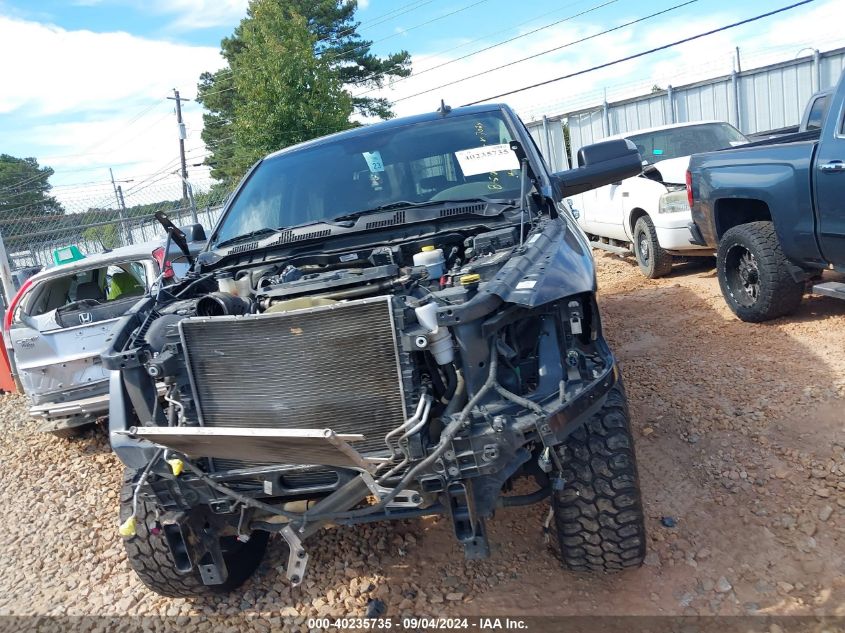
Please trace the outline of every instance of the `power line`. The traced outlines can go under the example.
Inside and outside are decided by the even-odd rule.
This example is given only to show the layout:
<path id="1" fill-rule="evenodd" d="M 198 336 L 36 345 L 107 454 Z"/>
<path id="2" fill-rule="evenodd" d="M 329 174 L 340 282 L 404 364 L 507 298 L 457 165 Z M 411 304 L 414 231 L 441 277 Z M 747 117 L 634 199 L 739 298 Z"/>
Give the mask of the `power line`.
<path id="1" fill-rule="evenodd" d="M 512 31 L 546 16 L 554 14 L 564 9 L 583 3 L 585 0 L 578 0 L 557 8 L 532 17 L 524 21 L 499 30 L 456 45 L 440 52 L 430 54 L 417 58 L 418 61 L 439 57 L 444 54 L 450 53 L 473 44 L 477 42 L 485 40 L 498 35 Z"/>
<path id="2" fill-rule="evenodd" d="M 173 169 L 177 167 L 181 157 L 172 159 L 156 170 L 149 174 L 145 178 L 138 180 L 125 193 L 127 196 L 139 189 L 146 183 L 160 175 L 168 176 L 172 175 Z M 209 149 L 197 155 L 190 156 L 191 160 L 203 157 L 212 153 Z M 202 148 L 195 148 L 191 150 L 186 150 L 186 154 L 189 155 L 195 151 Z M 231 140 L 231 137 L 222 140 Z"/>
<path id="3" fill-rule="evenodd" d="M 16 188 L 25 184 L 27 184 L 45 177 L 45 176 L 39 169 L 39 173 L 16 183 L 9 185 L 0 189 L 0 194 L 5 192 Z"/>
<path id="4" fill-rule="evenodd" d="M 56 187 L 51 185 L 50 188 L 47 192 L 40 188 L 33 188 L 20 191 L 7 195 L 2 195 L 2 202 L 6 203 L 11 200 L 32 194 L 40 194 L 44 193 L 51 194 Z M 92 189 L 96 186 L 94 182 L 89 186 L 73 186 L 65 185 L 65 187 Z"/>
<path id="5" fill-rule="evenodd" d="M 655 13 L 645 16 L 577 40 L 574 40 L 562 45 L 483 71 L 404 97 L 394 100 L 394 104 L 403 101 L 472 79 L 554 52 L 595 38 L 633 25 L 653 18 L 692 4 L 699 0 L 686 0 L 688 1 L 673 6 Z"/>
<path id="6" fill-rule="evenodd" d="M 107 188 L 110 192 L 112 188 L 112 181 L 88 181 L 90 182 L 51 186 L 50 193 L 59 194 L 66 202 L 68 195 L 80 197 L 89 197 L 96 194 L 96 190 Z M 127 182 L 132 181 L 136 183 L 126 191 L 124 195 L 128 195 L 145 183 L 166 171 L 169 176 L 179 159 L 172 159 L 165 167 L 149 174 L 133 175 L 127 178 L 118 179 L 117 182 Z M 32 188 L 2 196 L 4 201 L 8 201 L 30 193 L 41 193 L 41 189 Z M 17 211 L 41 206 L 41 200 L 12 208 L 6 211 Z M 211 153 L 207 150 L 202 153 L 190 156 L 193 159 L 201 158 Z M 190 155 L 203 148 L 197 147 L 185 152 Z M 76 194 L 70 193 L 66 190 L 78 190 Z M 90 169 L 105 169 L 103 166 Z M 103 202 L 94 206 L 104 206 Z M 120 165 L 131 164 L 133 163 L 120 163 Z M 60 193 L 53 190 L 62 189 Z"/>
<path id="7" fill-rule="evenodd" d="M 436 17 L 403 30 L 404 33 L 414 30 L 464 11 L 489 1 L 490 0 L 476 0 L 476 1 L 450 12 Z M 361 49 L 365 49 L 377 44 L 399 36 L 402 33 L 394 33 L 394 34 L 372 42 L 367 42 L 347 51 L 335 55 L 328 58 L 327 61 L 332 61 L 346 57 Z"/>
<path id="8" fill-rule="evenodd" d="M 136 123 L 152 111 L 156 107 L 161 105 L 161 101 L 156 101 L 147 106 L 120 126 L 115 133 L 111 133 L 76 153 L 53 156 L 49 158 L 69 158 L 88 155 L 92 154 L 91 150 L 113 140 L 117 134 L 121 133 Z"/>
<path id="9" fill-rule="evenodd" d="M 520 34 L 511 38 L 496 42 L 479 50 L 424 69 L 414 73 L 408 77 L 403 77 L 396 80 L 390 85 L 392 89 L 396 84 L 406 80 L 415 78 L 421 75 L 471 57 L 536 33 L 587 14 L 619 1 L 620 0 L 609 0 L 601 4 L 596 5 L 588 9 Z M 353 95 L 353 99 L 378 90 L 378 88 L 372 88 L 364 92 Z M 533 18 L 530 22 L 537 18 Z"/>
<path id="10" fill-rule="evenodd" d="M 367 30 L 396 18 L 400 16 L 418 9 L 426 5 L 430 4 L 435 0 L 415 0 L 417 1 L 406 4 L 375 18 L 359 23 L 360 30 Z M 351 27 L 344 31 L 340 32 L 342 36 L 355 31 L 358 27 Z"/>
<path id="11" fill-rule="evenodd" d="M 400 16 L 418 9 L 426 5 L 430 4 L 435 0 L 416 0 L 400 7 L 367 21 L 363 21 L 349 27 L 340 31 L 335 35 L 319 38 L 315 41 L 315 45 L 335 38 L 339 39 L 356 32 L 358 30 L 366 30 L 387 22 Z"/>
<path id="12" fill-rule="evenodd" d="M 481 103 L 559 81 L 581 75 L 641 57 L 714 34 L 778 14 L 815 1 L 816 0 L 802 0 L 802 1 L 759 15 L 670 43 L 622 58 L 586 69 L 534 84 L 488 97 L 465 104 L 467 106 Z"/>
<path id="13" fill-rule="evenodd" d="M 146 183 L 163 174 L 166 176 L 172 175 L 172 170 L 177 167 L 180 159 L 178 157 L 171 160 L 163 166 L 145 178 L 134 183 L 124 194 L 128 196 L 136 190 L 140 188 Z"/>
<path id="14" fill-rule="evenodd" d="M 569 94 L 564 98 L 551 99 L 544 102 L 533 103 L 527 107 L 517 109 L 524 120 L 536 120 L 543 115 L 556 116 L 562 112 L 573 113 L 599 107 L 605 91 L 608 102 L 640 95 L 642 91 L 648 91 L 655 83 L 659 85 L 670 84 L 677 80 L 686 84 L 694 82 L 710 73 L 729 72 L 734 55 L 732 47 L 730 53 L 717 54 L 704 63 L 686 64 L 682 66 L 672 65 L 671 70 L 662 72 L 661 74 L 626 82 L 615 81 L 606 90 L 601 87 L 574 94 Z M 795 50 L 796 44 L 782 44 L 780 45 L 750 49 L 746 47 L 742 48 L 743 61 L 764 59 L 775 51 Z M 806 43 L 813 44 L 818 49 L 820 45 L 843 41 L 843 36 L 824 33 L 813 37 Z M 694 70 L 697 74 L 691 75 Z"/>
<path id="15" fill-rule="evenodd" d="M 333 62 L 347 57 L 359 51 L 398 36 L 401 33 L 396 33 L 381 39 L 363 43 L 349 50 L 337 53 L 332 56 L 328 56 L 324 58 L 327 62 Z M 412 26 L 403 30 L 406 32 L 417 29 L 432 23 L 446 18 L 491 0 L 476 0 L 476 1 L 446 14 L 441 15 L 421 23 Z M 198 96 L 198 98 L 206 99 L 209 97 L 235 90 L 236 86 L 232 86 L 203 94 Z M 358 83 L 362 83 L 371 80 L 386 72 L 384 70 L 374 73 L 360 80 Z M 327 37 L 315 40 L 314 46 L 320 42 L 332 39 Z M 230 67 L 217 72 L 226 73 L 232 73 L 233 71 Z M 322 53 L 315 52 L 315 56 L 322 57 Z M 434 0 L 429 0 L 423 4 L 427 4 Z M 355 29 L 349 29 L 350 33 Z"/>

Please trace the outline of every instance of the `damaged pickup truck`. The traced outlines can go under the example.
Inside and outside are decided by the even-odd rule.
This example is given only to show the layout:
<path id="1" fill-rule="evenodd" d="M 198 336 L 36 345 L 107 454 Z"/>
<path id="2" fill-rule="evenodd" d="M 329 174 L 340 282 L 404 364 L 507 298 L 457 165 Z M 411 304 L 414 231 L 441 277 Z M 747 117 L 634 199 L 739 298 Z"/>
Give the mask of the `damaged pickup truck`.
<path id="1" fill-rule="evenodd" d="M 621 139 L 582 148 L 577 169 L 551 175 L 523 124 L 508 106 L 495 105 L 450 109 L 350 130 L 279 151 L 257 163 L 234 193 L 189 278 L 140 301 L 113 331 L 103 363 L 112 370 L 110 433 L 113 448 L 126 467 L 120 526 L 130 564 L 148 587 L 165 596 L 191 596 L 234 589 L 257 568 L 271 534 L 280 533 L 289 546 L 287 576 L 293 586 L 302 582 L 308 559 L 308 537 L 326 526 L 447 515 L 468 558 L 483 558 L 490 553 L 485 523 L 500 508 L 551 500 L 545 525 L 564 563 L 571 569 L 605 571 L 639 566 L 645 553 L 643 514 L 625 396 L 616 362 L 604 339 L 595 297 L 596 281 L 589 245 L 562 198 L 633 175 L 642 167 L 635 146 Z M 519 476 L 535 481 L 532 487 L 512 491 Z"/>

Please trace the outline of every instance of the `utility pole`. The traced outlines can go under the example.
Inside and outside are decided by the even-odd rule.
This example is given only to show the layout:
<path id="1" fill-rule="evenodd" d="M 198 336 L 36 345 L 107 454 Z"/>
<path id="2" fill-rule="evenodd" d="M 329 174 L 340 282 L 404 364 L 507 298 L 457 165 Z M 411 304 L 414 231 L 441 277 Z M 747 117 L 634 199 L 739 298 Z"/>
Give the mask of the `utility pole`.
<path id="1" fill-rule="evenodd" d="M 179 138 L 179 142 L 181 166 L 182 188 L 183 193 L 182 197 L 184 202 L 188 202 L 188 196 L 187 185 L 188 175 L 186 163 L 184 143 L 186 136 L 185 126 L 182 118 L 181 101 L 189 101 L 189 99 L 181 98 L 178 90 L 173 88 L 174 96 L 166 98 L 176 101 L 176 112 Z"/>
<path id="2" fill-rule="evenodd" d="M 120 225 L 122 228 L 125 235 L 124 239 L 126 244 L 133 244 L 131 230 L 127 223 L 125 204 L 121 186 L 117 185 L 114 178 L 113 171 L 110 167 L 109 169 L 112 183 L 118 207 L 118 211 L 120 220 Z"/>
<path id="3" fill-rule="evenodd" d="M 117 193 L 122 217 L 124 224 L 126 244 L 133 244 L 132 229 L 125 215 L 126 209 L 122 187 L 122 185 L 117 185 Z"/>
<path id="4" fill-rule="evenodd" d="M 742 71 L 741 62 L 740 51 L 740 47 L 736 45 L 735 49 L 736 67 L 737 73 L 741 73 Z"/>
<path id="5" fill-rule="evenodd" d="M 189 205 L 191 212 L 192 220 L 194 224 L 198 224 L 199 222 L 195 200 L 192 187 L 189 181 L 181 176 L 178 171 L 172 172 L 181 178 L 183 182 L 183 186 L 187 192 Z"/>

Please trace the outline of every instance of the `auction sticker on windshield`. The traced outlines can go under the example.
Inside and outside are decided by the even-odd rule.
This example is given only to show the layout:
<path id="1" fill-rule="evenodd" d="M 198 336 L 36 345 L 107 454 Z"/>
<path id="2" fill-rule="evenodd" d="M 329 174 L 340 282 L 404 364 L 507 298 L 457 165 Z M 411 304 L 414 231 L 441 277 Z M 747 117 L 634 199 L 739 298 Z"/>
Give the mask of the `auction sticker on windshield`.
<path id="1" fill-rule="evenodd" d="M 485 173 L 508 170 L 519 170 L 519 162 L 517 157 L 508 144 L 504 143 L 473 148 L 465 150 L 456 151 L 455 155 L 463 172 L 464 176 L 470 176 Z"/>
<path id="2" fill-rule="evenodd" d="M 384 164 L 379 151 L 374 151 L 372 152 L 363 152 L 363 156 L 367 163 L 369 170 L 373 173 L 385 171 Z"/>

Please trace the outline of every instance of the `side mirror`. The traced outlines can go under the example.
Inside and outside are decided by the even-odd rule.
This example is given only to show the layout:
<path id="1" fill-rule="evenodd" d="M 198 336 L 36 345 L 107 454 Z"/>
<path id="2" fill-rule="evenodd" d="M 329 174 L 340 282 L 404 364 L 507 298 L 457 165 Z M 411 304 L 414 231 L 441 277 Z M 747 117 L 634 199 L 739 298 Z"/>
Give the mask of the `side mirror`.
<path id="1" fill-rule="evenodd" d="M 185 235 L 188 242 L 202 242 L 206 241 L 206 236 L 204 228 L 201 224 L 191 224 L 179 228 Z"/>
<path id="2" fill-rule="evenodd" d="M 577 156 L 579 167 L 554 174 L 561 195 L 571 196 L 637 175 L 642 172 L 642 159 L 635 145 L 627 139 L 618 139 L 585 146 L 580 149 Z"/>

